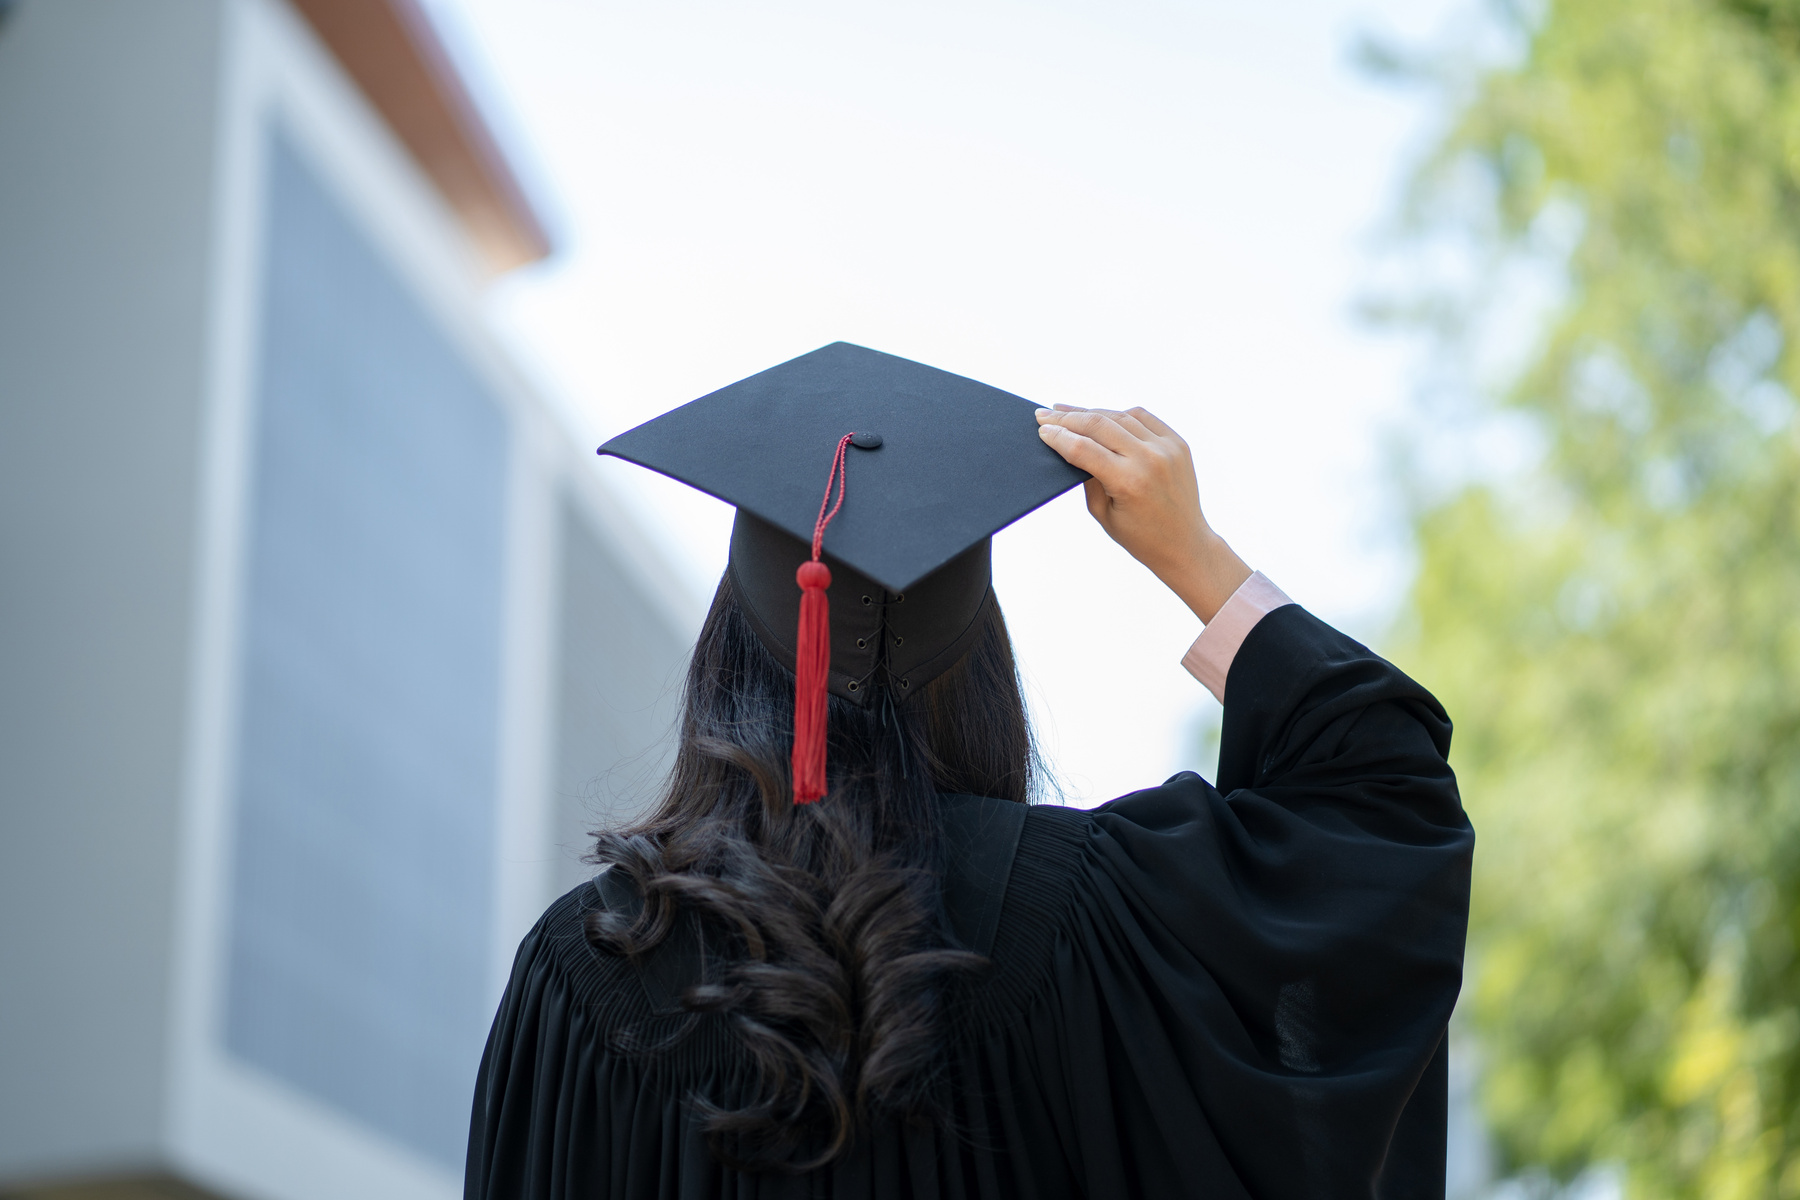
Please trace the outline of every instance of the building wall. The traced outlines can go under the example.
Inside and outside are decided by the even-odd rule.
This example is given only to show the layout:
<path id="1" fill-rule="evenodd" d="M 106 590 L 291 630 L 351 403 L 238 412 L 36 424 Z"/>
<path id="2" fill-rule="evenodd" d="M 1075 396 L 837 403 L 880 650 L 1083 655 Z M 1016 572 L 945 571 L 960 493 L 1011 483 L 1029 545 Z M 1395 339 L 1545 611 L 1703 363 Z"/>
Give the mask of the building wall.
<path id="1" fill-rule="evenodd" d="M 37 1198 L 211 1196 L 265 1200 L 450 1200 L 457 1187 L 476 1059 L 513 947 L 547 901 L 582 877 L 585 830 L 642 806 L 666 763 L 680 669 L 700 616 L 591 476 L 592 455 L 515 372 L 481 320 L 479 260 L 447 205 L 283 0 L 21 0 L 0 25 L 0 586 L 0 1192 Z"/>
<path id="2" fill-rule="evenodd" d="M 125 1165 L 154 1158 L 164 1080 L 176 808 L 181 789 L 212 193 L 218 27 L 212 0 L 120 4 L 97 0 L 23 0 L 0 26 L 0 363 L 0 820 L 0 1160 L 56 1167 Z"/>

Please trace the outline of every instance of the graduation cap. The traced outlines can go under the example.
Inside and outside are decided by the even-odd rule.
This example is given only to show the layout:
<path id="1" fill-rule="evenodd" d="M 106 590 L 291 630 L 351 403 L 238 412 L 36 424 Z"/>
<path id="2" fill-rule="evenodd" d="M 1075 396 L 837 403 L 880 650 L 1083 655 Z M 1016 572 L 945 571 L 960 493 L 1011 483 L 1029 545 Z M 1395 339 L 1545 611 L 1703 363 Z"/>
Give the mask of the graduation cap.
<path id="1" fill-rule="evenodd" d="M 972 644 L 991 598 L 990 536 L 1087 477 L 1040 441 L 1032 402 L 981 382 L 841 341 L 743 379 L 613 438 L 598 450 L 670 476 L 738 507 L 727 571 L 750 624 L 767 647 L 796 674 L 795 800 L 803 804 L 824 795 L 825 692 L 867 706 L 880 688 L 904 696 L 952 666 Z M 826 588 L 840 597 L 834 613 L 828 607 Z"/>

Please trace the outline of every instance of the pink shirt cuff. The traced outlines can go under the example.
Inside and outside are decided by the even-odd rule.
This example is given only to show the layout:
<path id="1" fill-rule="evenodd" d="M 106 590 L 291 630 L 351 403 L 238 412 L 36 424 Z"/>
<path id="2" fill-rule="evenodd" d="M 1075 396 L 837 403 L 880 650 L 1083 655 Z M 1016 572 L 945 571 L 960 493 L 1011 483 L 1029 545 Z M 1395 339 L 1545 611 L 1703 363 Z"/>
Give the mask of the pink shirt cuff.
<path id="1" fill-rule="evenodd" d="M 1268 612 L 1294 602 L 1260 572 L 1255 572 L 1233 594 L 1219 610 L 1183 657 L 1182 665 L 1223 703 L 1227 678 L 1233 661 L 1246 636 Z"/>

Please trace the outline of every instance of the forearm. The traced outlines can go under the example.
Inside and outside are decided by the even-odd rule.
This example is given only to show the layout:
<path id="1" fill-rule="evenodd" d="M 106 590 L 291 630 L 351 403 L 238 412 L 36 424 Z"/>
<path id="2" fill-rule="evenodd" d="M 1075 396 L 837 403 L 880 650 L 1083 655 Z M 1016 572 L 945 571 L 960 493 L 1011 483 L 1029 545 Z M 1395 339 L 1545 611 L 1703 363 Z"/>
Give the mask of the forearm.
<path id="1" fill-rule="evenodd" d="M 1195 614 L 1204 623 L 1210 623 L 1229 599 L 1254 573 L 1222 538 L 1202 523 L 1200 529 L 1192 536 L 1184 553 L 1172 557 L 1166 562 L 1146 564 Z"/>

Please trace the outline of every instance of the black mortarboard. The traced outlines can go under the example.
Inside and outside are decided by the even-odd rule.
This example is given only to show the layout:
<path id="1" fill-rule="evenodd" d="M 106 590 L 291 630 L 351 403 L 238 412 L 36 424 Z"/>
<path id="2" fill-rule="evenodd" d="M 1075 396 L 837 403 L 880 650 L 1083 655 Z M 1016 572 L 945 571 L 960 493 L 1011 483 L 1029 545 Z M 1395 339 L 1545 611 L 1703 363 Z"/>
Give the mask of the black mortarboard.
<path id="1" fill-rule="evenodd" d="M 841 341 L 783 363 L 675 409 L 607 442 L 599 451 L 651 468 L 737 506 L 730 569 L 737 594 L 759 636 L 786 665 L 796 667 L 802 596 L 795 569 L 812 559 L 812 541 L 835 458 L 842 452 L 842 503 L 823 531 L 823 558 L 835 576 L 828 685 L 833 693 L 867 705 L 875 681 L 910 691 L 948 667 L 968 648 L 984 605 L 989 603 L 989 536 L 1086 478 L 1040 441 L 1032 403 L 984 383 Z"/>

